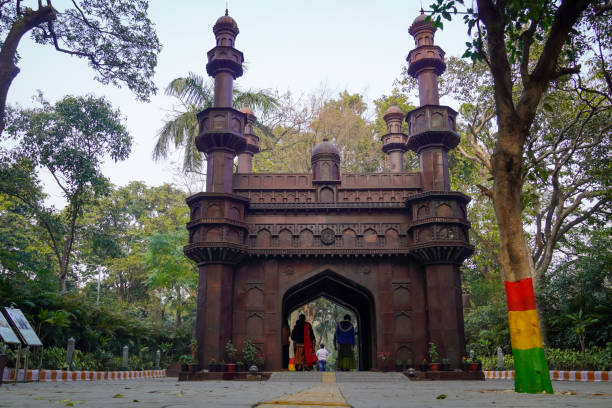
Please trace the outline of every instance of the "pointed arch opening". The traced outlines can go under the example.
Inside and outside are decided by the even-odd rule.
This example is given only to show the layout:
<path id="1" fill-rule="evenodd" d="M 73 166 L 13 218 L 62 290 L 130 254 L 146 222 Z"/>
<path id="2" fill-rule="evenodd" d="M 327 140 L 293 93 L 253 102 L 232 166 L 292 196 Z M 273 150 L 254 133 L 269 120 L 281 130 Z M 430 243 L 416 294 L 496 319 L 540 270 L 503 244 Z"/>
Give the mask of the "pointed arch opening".
<path id="1" fill-rule="evenodd" d="M 371 370 L 374 359 L 373 354 L 376 347 L 375 306 L 373 296 L 369 290 L 346 278 L 330 270 L 326 270 L 301 282 L 288 289 L 283 296 L 282 307 L 282 322 L 288 322 L 291 312 L 321 297 L 328 299 L 352 311 L 356 318 L 356 344 L 359 351 L 357 365 L 359 370 Z"/>

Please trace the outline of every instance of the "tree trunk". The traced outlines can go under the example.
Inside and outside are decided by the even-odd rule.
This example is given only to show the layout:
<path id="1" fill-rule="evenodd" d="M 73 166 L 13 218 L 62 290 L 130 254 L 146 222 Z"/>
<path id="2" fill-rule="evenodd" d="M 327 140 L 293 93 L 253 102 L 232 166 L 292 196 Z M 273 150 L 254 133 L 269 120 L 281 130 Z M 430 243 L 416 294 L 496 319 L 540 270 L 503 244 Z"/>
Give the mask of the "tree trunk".
<path id="1" fill-rule="evenodd" d="M 10 29 L 0 48 L 0 135 L 3 131 L 5 126 L 5 112 L 8 93 L 13 80 L 21 70 L 14 63 L 18 46 L 22 36 L 28 32 L 33 28 L 44 23 L 56 20 L 56 13 L 51 5 L 39 7 L 36 11 L 27 9 L 21 17 L 17 18 L 15 22 L 11 25 Z"/>
<path id="2" fill-rule="evenodd" d="M 493 203 L 499 228 L 500 240 L 500 259 L 505 281 L 511 339 L 515 364 L 515 388 L 517 392 L 539 393 L 545 391 L 552 394 L 552 387 L 544 352 L 532 281 L 535 269 L 523 229 L 521 192 L 522 188 L 522 163 L 523 143 L 528 127 L 514 120 L 513 127 L 500 127 L 498 143 L 492 158 L 492 168 L 494 180 L 493 195 Z"/>
<path id="3" fill-rule="evenodd" d="M 175 327 L 177 328 L 181 325 L 182 321 L 181 311 L 182 305 L 182 298 L 180 292 L 180 286 L 176 288 L 177 296 L 177 306 L 176 310 Z"/>

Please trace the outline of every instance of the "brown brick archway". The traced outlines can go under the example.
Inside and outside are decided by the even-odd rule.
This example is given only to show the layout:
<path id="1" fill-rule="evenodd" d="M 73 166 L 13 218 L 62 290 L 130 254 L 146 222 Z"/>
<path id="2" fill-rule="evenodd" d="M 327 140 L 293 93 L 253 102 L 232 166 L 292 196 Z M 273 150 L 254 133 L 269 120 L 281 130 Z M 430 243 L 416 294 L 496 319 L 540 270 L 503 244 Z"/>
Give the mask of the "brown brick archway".
<path id="1" fill-rule="evenodd" d="M 356 340 L 359 348 L 359 370 L 368 370 L 372 368 L 373 354 L 376 349 L 375 305 L 373 297 L 369 290 L 346 278 L 328 269 L 299 283 L 288 289 L 283 296 L 282 305 L 282 318 L 286 321 L 292 311 L 320 297 L 325 297 L 353 311 L 357 318 L 358 335 Z"/>

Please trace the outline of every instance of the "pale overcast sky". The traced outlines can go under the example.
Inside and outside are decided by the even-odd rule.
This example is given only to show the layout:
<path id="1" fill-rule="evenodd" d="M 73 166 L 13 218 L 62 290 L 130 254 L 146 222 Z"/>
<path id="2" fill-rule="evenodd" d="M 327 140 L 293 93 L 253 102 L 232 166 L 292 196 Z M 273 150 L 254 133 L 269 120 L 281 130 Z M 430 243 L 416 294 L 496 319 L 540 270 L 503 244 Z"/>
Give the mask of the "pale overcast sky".
<path id="1" fill-rule="evenodd" d="M 421 0 L 388 1 L 348 0 L 230 0 L 228 13 L 237 21 L 240 31 L 235 47 L 244 53 L 248 70 L 235 84 L 243 89 L 254 88 L 290 90 L 295 94 L 307 94 L 325 86 L 335 91 L 346 90 L 363 94 L 369 102 L 390 91 L 394 80 L 399 76 L 407 55 L 415 44 L 407 29 L 418 14 Z M 150 17 L 156 25 L 158 35 L 163 45 L 154 80 L 160 90 L 150 103 L 138 102 L 128 90 L 103 85 L 93 80 L 94 73 L 83 60 L 56 52 L 51 46 L 35 45 L 29 38 L 24 38 L 19 48 L 21 73 L 15 79 L 9 93 L 9 104 L 31 105 L 31 98 L 39 88 L 48 100 L 54 101 L 67 94 L 78 95 L 88 93 L 104 96 L 122 111 L 134 140 L 131 157 L 124 162 L 107 164 L 103 170 L 115 185 L 124 185 L 133 180 L 140 180 L 151 186 L 173 181 L 169 163 L 154 163 L 151 154 L 156 134 L 174 101 L 163 94 L 163 89 L 174 78 L 185 75 L 190 71 L 205 75 L 206 52 L 214 46 L 213 24 L 225 11 L 225 0 L 151 0 Z M 462 54 L 467 40 L 466 29 L 459 16 L 436 34 L 436 43 L 444 49 L 448 56 Z M 423 0 L 422 4 L 427 9 L 432 0 Z M 62 2 L 53 1 L 60 10 Z"/>

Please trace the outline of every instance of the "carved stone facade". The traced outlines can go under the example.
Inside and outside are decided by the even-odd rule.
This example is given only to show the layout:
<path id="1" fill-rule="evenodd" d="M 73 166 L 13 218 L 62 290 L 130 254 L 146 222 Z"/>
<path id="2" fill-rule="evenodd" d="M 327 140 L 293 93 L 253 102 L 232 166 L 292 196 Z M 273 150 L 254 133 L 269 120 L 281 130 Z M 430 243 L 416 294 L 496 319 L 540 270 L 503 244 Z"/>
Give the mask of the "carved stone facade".
<path id="1" fill-rule="evenodd" d="M 258 140 L 253 131 L 254 116 L 250 109 L 235 110 L 231 106 L 233 80 L 242 74 L 242 53 L 233 48 L 238 29 L 234 20 L 226 14 L 213 26 L 218 45 L 209 52 L 208 73 L 215 78 L 215 105 L 199 114 L 200 131 L 196 141 L 198 148 L 208 154 L 207 191 L 187 198 L 192 220 L 187 225 L 190 241 L 183 251 L 199 265 L 199 277 L 196 333 L 199 360 L 224 359 L 224 344 L 229 340 L 239 345 L 249 337 L 264 355 L 268 371 L 281 369 L 281 327 L 292 310 L 321 296 L 327 297 L 355 311 L 359 321 L 359 368 L 368 369 L 377 366 L 376 352 L 390 351 L 395 359 L 419 361 L 425 357 L 428 341 L 435 342 L 441 354 L 456 367 L 465 351 L 459 265 L 473 252 L 468 233 L 470 224 L 466 216 L 467 196 L 449 190 L 447 151 L 457 145 L 456 112 L 438 104 L 437 78 L 444 70 L 443 51 L 433 44 L 434 29 L 421 14 L 410 28 L 418 47 L 409 54 L 410 73 L 419 79 L 422 106 L 405 115 L 396 107 L 391 107 L 385 116 L 389 130 L 382 138 L 384 152 L 390 156 L 390 172 L 375 174 L 340 174 L 340 153 L 331 141 L 323 140 L 312 151 L 312 174 L 252 174 L 251 159 L 258 151 Z M 410 148 L 421 156 L 421 171 L 414 173 L 404 171 L 402 156 Z M 401 119 L 409 123 L 409 135 L 401 133 Z M 231 173 L 236 155 L 238 159 L 238 173 Z"/>

